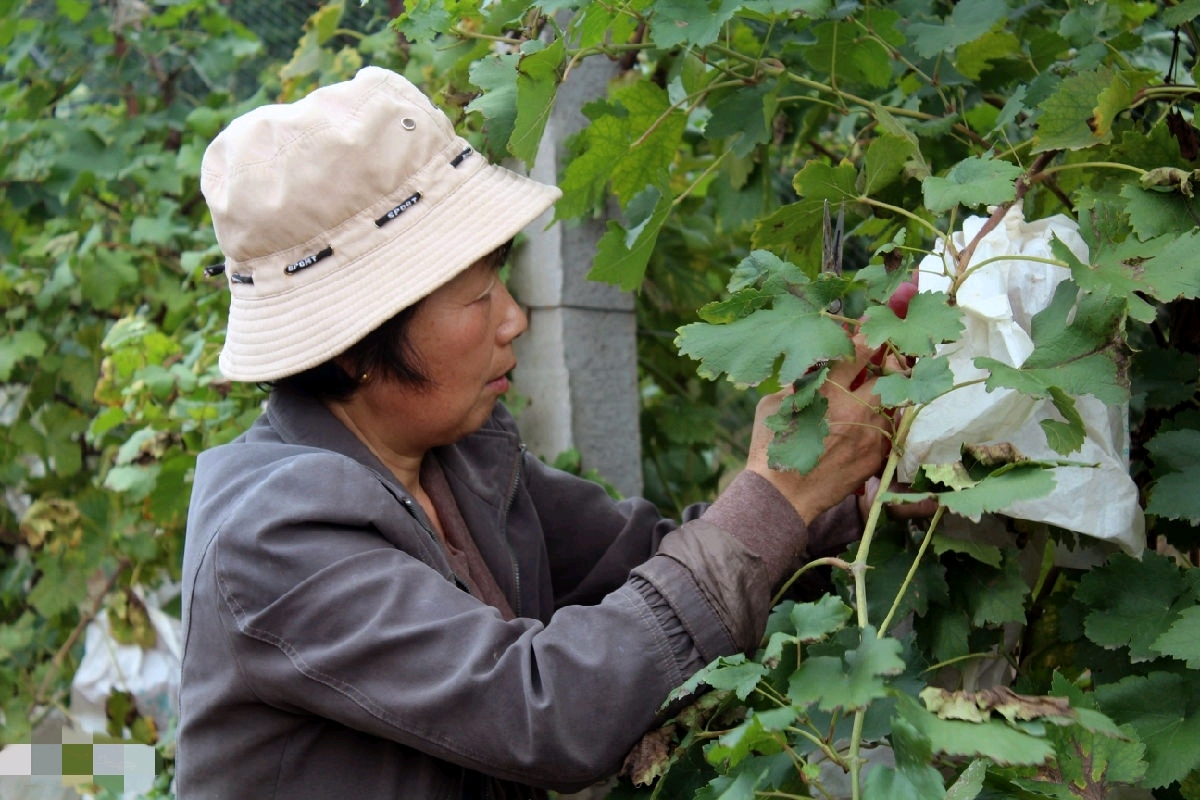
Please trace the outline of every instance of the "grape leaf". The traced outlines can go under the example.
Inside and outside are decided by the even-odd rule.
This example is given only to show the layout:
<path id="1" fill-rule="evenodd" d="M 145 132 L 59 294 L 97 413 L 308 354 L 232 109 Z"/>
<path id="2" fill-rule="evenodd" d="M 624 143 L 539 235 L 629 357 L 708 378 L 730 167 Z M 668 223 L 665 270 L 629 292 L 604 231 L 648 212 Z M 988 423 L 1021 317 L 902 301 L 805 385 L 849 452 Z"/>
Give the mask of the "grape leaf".
<path id="1" fill-rule="evenodd" d="M 1178 27 L 1190 22 L 1200 15 L 1200 0 L 1184 0 L 1171 7 L 1164 8 L 1162 14 L 1163 24 L 1168 27 Z"/>
<path id="2" fill-rule="evenodd" d="M 1107 141 L 1112 131 L 1106 136 L 1097 136 L 1092 127 L 1100 95 L 1116 79 L 1110 69 L 1103 68 L 1083 72 L 1065 77 L 1053 94 L 1039 105 L 1041 111 L 1034 142 L 1034 152 L 1057 149 L 1079 149 Z"/>
<path id="3" fill-rule="evenodd" d="M 628 120 L 615 106 L 598 103 L 586 107 L 590 121 L 580 135 L 583 150 L 567 166 L 559 185 L 564 194 L 556 205 L 556 220 L 579 217 L 601 204 L 605 189 L 614 167 L 627 152 L 629 143 Z"/>
<path id="4" fill-rule="evenodd" d="M 831 711 L 836 708 L 851 709 L 864 707 L 872 701 L 886 696 L 887 690 L 884 677 L 901 673 L 906 665 L 901 657 L 902 647 L 900 642 L 889 637 L 878 638 L 872 626 L 861 628 L 858 648 L 846 651 L 843 656 L 813 656 L 805 659 L 790 679 L 788 694 L 793 703 L 805 705 L 816 703 L 821 710 Z"/>
<path id="5" fill-rule="evenodd" d="M 709 303 L 699 309 L 697 313 L 701 320 L 713 324 L 724 324 L 747 316 L 751 313 L 770 304 L 773 294 L 754 288 L 742 288 L 735 291 L 726 299 Z"/>
<path id="6" fill-rule="evenodd" d="M 720 736 L 718 740 L 706 749 L 706 757 L 710 764 L 728 769 L 735 766 L 752 754 L 769 754 L 781 751 L 783 738 L 776 734 L 795 722 L 798 716 L 797 711 L 789 706 L 762 711 L 751 710 L 743 722 Z"/>
<path id="7" fill-rule="evenodd" d="M 1196 491 L 1200 483 L 1200 431 L 1193 429 L 1160 432 L 1147 445 L 1147 449 L 1155 464 L 1157 477 L 1150 490 L 1150 500 L 1146 509 L 1148 513 L 1171 519 L 1183 519 L 1194 525 L 1200 524 L 1200 492 Z"/>
<path id="8" fill-rule="evenodd" d="M 892 135 L 883 135 L 873 140 L 867 149 L 864 172 L 864 194 L 873 195 L 893 182 L 900 176 L 906 163 L 919 151 L 916 142 L 911 139 Z"/>
<path id="9" fill-rule="evenodd" d="M 796 639 L 802 642 L 815 642 L 843 627 L 852 613 L 852 609 L 846 605 L 835 594 L 830 594 L 813 603 L 798 603 L 793 606 L 790 617 L 795 633 Z"/>
<path id="10" fill-rule="evenodd" d="M 816 391 L 823 382 L 829 370 L 823 369 L 817 373 L 806 376 L 796 381 L 796 391 L 784 399 L 778 412 L 765 420 L 765 424 L 774 434 L 768 448 L 768 465 L 775 469 L 791 469 L 806 473 L 815 467 L 824 449 L 824 440 L 830 429 L 825 417 L 828 404 L 826 399 Z"/>
<path id="11" fill-rule="evenodd" d="M 517 114 L 517 64 L 519 57 L 517 53 L 496 55 L 473 61 L 469 69 L 469 77 L 472 83 L 484 91 L 467 105 L 466 111 L 479 111 L 487 121 L 484 128 L 486 144 L 492 153 L 505 153 L 515 125 Z"/>
<path id="12" fill-rule="evenodd" d="M 1031 323 L 1031 337 L 1036 347 L 1020 367 L 1013 367 L 991 358 L 977 358 L 974 362 L 977 367 L 991 371 L 986 383 L 989 391 L 1004 386 L 1037 397 L 1051 398 L 1069 426 L 1050 431 L 1060 437 L 1054 443 L 1064 446 L 1079 434 L 1070 427 L 1077 416 L 1072 402 L 1067 402 L 1065 394 L 1079 395 L 1092 394 L 1105 403 L 1114 404 L 1124 402 L 1128 396 L 1127 379 L 1118 367 L 1113 350 L 1114 343 L 1120 340 L 1123 300 L 1100 293 L 1080 293 L 1078 286 L 1064 280 L 1057 288 L 1051 303 L 1034 317 Z M 1052 246 L 1060 244 L 1056 239 Z"/>
<path id="13" fill-rule="evenodd" d="M 627 111 L 628 136 L 627 151 L 612 169 L 612 190 L 624 204 L 644 190 L 647 185 L 666 186 L 668 182 L 669 167 L 678 154 L 687 119 L 682 111 L 672 108 L 665 91 L 650 82 L 643 81 L 631 84 L 615 93 L 614 97 Z"/>
<path id="14" fill-rule="evenodd" d="M 1074 399 L 1056 386 L 1050 386 L 1049 393 L 1055 407 L 1063 417 L 1063 420 L 1043 419 L 1039 423 L 1045 434 L 1047 443 L 1053 450 L 1061 455 L 1067 455 L 1080 449 L 1086 440 L 1086 431 L 1082 417 L 1078 411 Z"/>
<path id="15" fill-rule="evenodd" d="M 756 86 L 731 92 L 711 109 L 712 115 L 705 126 L 704 136 L 711 141 L 736 136 L 730 148 L 737 157 L 747 157 L 759 145 L 769 142 L 773 133 L 769 122 L 774 117 L 775 102 L 772 98 L 778 87 L 773 83 L 764 83 Z"/>
<path id="16" fill-rule="evenodd" d="M 1021 465 L 1017 468 L 998 474 L 989 475 L 974 486 L 951 492 L 939 493 L 938 500 L 950 510 L 977 522 L 984 512 L 1000 512 L 1013 502 L 1045 496 L 1053 490 L 1055 484 L 1051 471 L 1040 465 L 1032 466 Z"/>
<path id="17" fill-rule="evenodd" d="M 42 336 L 32 330 L 19 330 L 0 338 L 0 382 L 8 381 L 11 376 L 14 367 L 26 358 L 39 358 L 45 353 L 46 343 Z"/>
<path id="18" fill-rule="evenodd" d="M 896 407 L 907 403 L 926 404 L 952 389 L 954 382 L 948 359 L 943 357 L 926 357 L 918 360 L 908 376 L 900 374 L 885 375 L 877 380 L 875 387 L 882 403 L 886 406 Z"/>
<path id="19" fill-rule="evenodd" d="M 607 231 L 598 243 L 596 257 L 587 279 L 615 284 L 625 291 L 637 290 L 642 284 L 647 264 L 659 234 L 670 213 L 672 206 L 670 196 L 662 195 L 656 187 L 649 187 L 645 192 L 629 204 L 628 213 L 630 217 L 640 221 L 628 230 L 623 229 L 618 222 L 611 220 L 607 223 Z"/>
<path id="20" fill-rule="evenodd" d="M 865 797 L 869 800 L 944 800 L 946 792 L 941 774 L 929 763 L 932 756 L 932 744 L 926 735 L 902 717 L 894 716 L 891 721 L 890 739 L 895 757 L 895 768 L 878 764 L 868 772 L 863 788 Z"/>
<path id="21" fill-rule="evenodd" d="M 998 546 L 975 541 L 953 538 L 940 534 L 935 534 L 931 543 L 935 553 L 939 556 L 946 552 L 956 552 L 965 554 L 982 563 L 997 569 L 1001 568 L 1002 562 L 1002 552 Z"/>
<path id="22" fill-rule="evenodd" d="M 1125 200 L 1129 223 L 1139 240 L 1146 241 L 1165 234 L 1181 235 L 1193 230 L 1200 215 L 1200 202 L 1195 198 L 1176 193 L 1166 193 L 1146 190 L 1133 183 L 1126 183 L 1121 187 L 1120 196 Z"/>
<path id="23" fill-rule="evenodd" d="M 804 50 L 804 59 L 820 74 L 833 75 L 838 82 L 863 83 L 878 87 L 887 86 L 892 79 L 891 57 L 887 48 L 877 38 L 861 36 L 856 26 L 836 20 L 817 24 L 812 30 L 818 41 Z M 896 45 L 898 34 L 894 27 L 900 16 L 889 9 L 872 9 L 862 13 L 860 18 L 879 38 Z"/>
<path id="24" fill-rule="evenodd" d="M 743 652 L 731 656 L 720 657 L 694 674 L 686 681 L 672 692 L 668 698 L 667 703 L 692 694 L 703 684 L 714 688 L 733 692 L 743 701 L 756 687 L 760 678 L 766 673 L 766 669 L 762 664 L 748 660 Z"/>
<path id="25" fill-rule="evenodd" d="M 766 250 L 754 250 L 738 264 L 730 276 L 727 289 L 734 294 L 747 287 L 758 286 L 765 293 L 775 295 L 784 294 L 794 288 L 806 293 L 805 288 L 811 282 L 800 268 Z"/>
<path id="26" fill-rule="evenodd" d="M 1144 785 L 1150 788 L 1161 787 L 1183 778 L 1200 766 L 1200 694 L 1194 674 L 1176 674 L 1156 671 L 1145 675 L 1131 675 L 1115 683 L 1098 685 L 1095 692 L 1101 710 L 1118 724 L 1131 726 L 1146 747 L 1145 758 L 1148 764 Z"/>
<path id="27" fill-rule="evenodd" d="M 772 308 L 758 310 L 746 317 L 722 326 L 694 323 L 679 328 L 676 343 L 680 353 L 700 361 L 699 375 L 713 380 L 723 373 L 737 385 L 756 385 L 771 375 L 776 358 L 784 356 L 779 368 L 779 382 L 788 383 L 802 376 L 819 359 L 835 359 L 852 354 L 853 346 L 840 324 L 823 314 L 821 309 L 790 295 L 776 297 Z"/>
<path id="28" fill-rule="evenodd" d="M 651 38 L 658 47 L 668 49 L 684 45 L 703 47 L 716 41 L 723 27 L 742 4 L 741 0 L 655 0 L 650 25 Z"/>
<path id="29" fill-rule="evenodd" d="M 897 709 L 901 717 L 929 739 L 933 751 L 955 756 L 977 757 L 984 756 L 1000 764 L 1042 764 L 1055 753 L 1049 742 L 997 720 L 975 723 L 957 720 L 943 720 L 921 707 L 911 696 L 897 696 Z"/>
<path id="30" fill-rule="evenodd" d="M 918 54 L 926 59 L 978 39 L 988 32 L 992 26 L 1005 18 L 1009 11 L 1003 0 L 963 0 L 953 6 L 952 14 L 937 23 L 911 23 L 908 29 L 909 38 Z"/>
<path id="31" fill-rule="evenodd" d="M 930 211 L 937 212 L 948 211 L 959 204 L 971 207 L 986 205 L 997 205 L 1014 200 L 1016 191 L 1014 181 L 1023 174 L 1022 168 L 1014 164 L 997 159 L 972 156 L 956 164 L 944 177 L 930 176 L 921 183 L 925 204 Z"/>
<path id="32" fill-rule="evenodd" d="M 1168 558 L 1147 552 L 1140 561 L 1120 553 L 1115 555 L 1104 565 L 1091 570 L 1081 580 L 1075 598 L 1090 608 L 1085 620 L 1085 633 L 1090 640 L 1105 648 L 1128 647 L 1133 660 L 1146 660 L 1156 656 L 1152 646 L 1178 616 L 1179 609 L 1194 602 L 1186 593 L 1188 587 L 1176 566 Z"/>
<path id="33" fill-rule="evenodd" d="M 967 582 L 960 587 L 966 594 L 966 604 L 973 626 L 980 626 L 1025 620 L 1024 599 L 1030 592 L 1030 587 L 1021 576 L 1019 564 L 1015 558 L 1006 558 L 1002 569 L 981 568 L 972 573 L 978 579 Z"/>
<path id="34" fill-rule="evenodd" d="M 855 187 L 857 172 L 852 164 L 842 163 L 835 166 L 811 159 L 793 179 L 793 186 L 801 196 L 801 200 L 784 206 L 757 223 L 753 237 L 754 247 L 782 252 L 793 251 L 820 249 L 825 199 L 834 205 L 857 198 Z"/>
<path id="35" fill-rule="evenodd" d="M 1020 56 L 1021 50 L 1021 42 L 1013 33 L 1003 30 L 990 30 L 981 36 L 958 47 L 955 56 L 954 64 L 965 77 L 976 80 L 996 62 L 1007 58 Z"/>
<path id="36" fill-rule="evenodd" d="M 1168 234 L 1142 243 L 1131 237 L 1123 242 L 1101 248 L 1092 254 L 1092 265 L 1082 264 L 1067 247 L 1056 240 L 1050 244 L 1054 255 L 1069 266 L 1074 280 L 1084 291 L 1095 291 L 1128 298 L 1131 303 L 1137 298 L 1129 296 L 1137 292 L 1145 293 L 1163 302 L 1200 296 L 1200 276 L 1193 267 L 1190 254 L 1200 247 L 1200 231 L 1193 230 L 1181 235 Z"/>
<path id="37" fill-rule="evenodd" d="M 559 83 L 562 77 L 565 47 L 561 39 L 557 39 L 549 45 L 538 51 L 522 55 L 517 63 L 516 94 L 516 113 L 509 145 L 510 152 L 528 165 L 533 164 L 548 120 L 553 107 Z"/>
<path id="38" fill-rule="evenodd" d="M 1186 661 L 1188 668 L 1194 670 L 1200 670 L 1200 606 L 1193 606 L 1183 610 L 1180 615 L 1165 632 L 1152 643 L 1151 649 L 1162 654 Z"/>
<path id="39" fill-rule="evenodd" d="M 916 356 L 933 355 L 937 344 L 958 339 L 963 329 L 961 309 L 950 305 L 948 296 L 941 292 L 920 292 L 911 297 L 906 317 L 901 319 L 887 306 L 873 306 L 865 313 L 862 330 L 867 337 L 868 345 L 874 348 L 890 340 L 900 352 Z"/>

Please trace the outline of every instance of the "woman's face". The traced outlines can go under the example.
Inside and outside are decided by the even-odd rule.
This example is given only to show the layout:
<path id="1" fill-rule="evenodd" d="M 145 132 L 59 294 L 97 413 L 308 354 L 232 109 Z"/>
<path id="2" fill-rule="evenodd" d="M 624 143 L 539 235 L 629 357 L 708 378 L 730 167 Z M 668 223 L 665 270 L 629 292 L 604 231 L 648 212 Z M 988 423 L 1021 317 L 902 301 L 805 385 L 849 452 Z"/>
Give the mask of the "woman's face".
<path id="1" fill-rule="evenodd" d="M 497 268 L 482 259 L 431 294 L 417 308 L 407 328 L 416 363 L 430 381 L 426 386 L 415 387 L 388 380 L 370 380 L 358 390 L 353 401 L 367 404 L 375 430 L 370 434 L 383 440 L 397 452 L 421 452 L 432 447 L 451 443 L 480 428 L 489 417 L 498 398 L 508 389 L 507 375 L 516 365 L 512 342 L 527 329 L 527 319 L 499 277 Z"/>

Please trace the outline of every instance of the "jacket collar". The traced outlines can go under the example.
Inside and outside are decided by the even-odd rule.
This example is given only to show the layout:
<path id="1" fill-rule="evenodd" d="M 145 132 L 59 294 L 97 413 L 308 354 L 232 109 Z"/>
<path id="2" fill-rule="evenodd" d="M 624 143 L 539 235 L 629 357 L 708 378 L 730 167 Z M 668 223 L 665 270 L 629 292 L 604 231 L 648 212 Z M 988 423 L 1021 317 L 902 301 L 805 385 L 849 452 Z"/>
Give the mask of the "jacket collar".
<path id="1" fill-rule="evenodd" d="M 434 449 L 432 453 L 446 473 L 455 492 L 465 488 L 497 508 L 506 509 L 517 479 L 522 447 L 510 414 L 503 406 L 498 405 L 491 417 L 480 430 L 451 445 Z M 346 456 L 368 467 L 403 496 L 411 496 L 409 491 L 371 451 L 320 402 L 303 393 L 277 387 L 270 394 L 265 415 L 267 423 L 285 443 L 318 448 Z"/>

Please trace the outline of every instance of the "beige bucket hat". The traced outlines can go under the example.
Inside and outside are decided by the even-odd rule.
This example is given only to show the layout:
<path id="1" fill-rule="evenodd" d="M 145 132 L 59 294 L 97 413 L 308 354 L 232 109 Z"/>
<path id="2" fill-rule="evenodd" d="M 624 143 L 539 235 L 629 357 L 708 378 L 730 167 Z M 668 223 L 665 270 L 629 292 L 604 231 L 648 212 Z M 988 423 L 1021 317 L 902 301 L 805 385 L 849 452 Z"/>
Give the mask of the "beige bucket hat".
<path id="1" fill-rule="evenodd" d="M 525 228 L 562 196 L 560 190 L 492 164 L 455 133 L 450 120 L 404 77 L 379 67 L 366 67 L 348 81 L 320 88 L 295 103 L 261 106 L 232 121 L 207 148 L 201 166 L 201 188 L 211 213 L 231 295 L 226 341 L 218 362 L 222 373 L 231 380 L 265 382 L 298 373 L 341 353 L 392 316 L 427 295 Z"/>

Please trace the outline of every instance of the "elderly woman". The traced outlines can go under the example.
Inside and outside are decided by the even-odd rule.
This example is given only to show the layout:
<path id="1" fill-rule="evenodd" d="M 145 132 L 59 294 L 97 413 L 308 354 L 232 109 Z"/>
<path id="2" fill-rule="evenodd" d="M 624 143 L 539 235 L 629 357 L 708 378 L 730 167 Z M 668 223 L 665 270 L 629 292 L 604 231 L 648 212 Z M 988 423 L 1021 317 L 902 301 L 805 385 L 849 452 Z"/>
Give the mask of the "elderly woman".
<path id="1" fill-rule="evenodd" d="M 764 417 L 779 405 L 779 395 L 761 401 L 746 469 L 711 506 L 689 509 L 682 524 L 663 519 L 645 500 L 613 501 L 596 485 L 550 468 L 526 451 L 511 417 L 499 403 L 526 318 L 497 275 L 512 238 L 552 204 L 560 192 L 485 162 L 416 88 L 395 73 L 368 67 L 350 81 L 317 90 L 295 104 L 261 107 L 232 122 L 205 153 L 201 179 L 225 262 L 232 306 L 220 367 L 229 379 L 272 384 L 264 415 L 244 435 L 199 457 L 184 555 L 184 647 L 176 780 L 179 798 L 270 798 L 523 798 L 582 787 L 615 772 L 626 752 L 650 726 L 668 693 L 713 657 L 755 649 L 764 628 L 771 590 L 809 554 L 842 547 L 858 535 L 859 519 L 851 493 L 880 467 L 886 422 L 872 413 L 868 388 L 829 392 L 831 433 L 819 467 L 804 476 L 767 467 Z M 832 376 L 844 386 L 856 370 L 847 363 Z"/>

